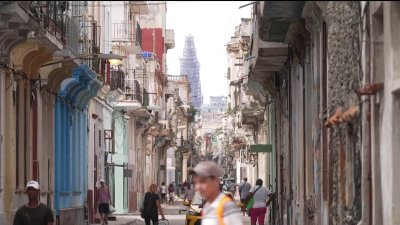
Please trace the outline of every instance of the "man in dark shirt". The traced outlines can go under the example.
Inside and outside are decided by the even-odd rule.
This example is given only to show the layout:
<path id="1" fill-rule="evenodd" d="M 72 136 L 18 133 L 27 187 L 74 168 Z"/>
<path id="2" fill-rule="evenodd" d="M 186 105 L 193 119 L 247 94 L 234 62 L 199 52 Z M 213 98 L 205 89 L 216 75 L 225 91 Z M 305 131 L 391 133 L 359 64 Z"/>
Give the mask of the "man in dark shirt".
<path id="1" fill-rule="evenodd" d="M 50 208 L 43 204 L 39 200 L 40 188 L 38 182 L 34 181 L 28 181 L 26 189 L 26 193 L 28 196 L 28 202 L 26 205 L 22 206 L 18 209 L 14 218 L 13 225 L 53 225 L 54 219 L 53 214 Z"/>

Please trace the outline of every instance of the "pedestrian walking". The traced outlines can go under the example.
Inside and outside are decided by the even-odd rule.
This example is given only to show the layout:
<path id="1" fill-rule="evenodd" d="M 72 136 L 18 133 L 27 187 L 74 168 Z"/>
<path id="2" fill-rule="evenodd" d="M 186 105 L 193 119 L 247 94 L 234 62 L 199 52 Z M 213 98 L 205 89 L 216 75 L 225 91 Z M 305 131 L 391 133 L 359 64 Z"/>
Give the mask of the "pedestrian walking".
<path id="1" fill-rule="evenodd" d="M 178 197 L 180 196 L 181 188 L 182 188 L 182 184 L 181 183 L 177 183 L 175 187 L 176 192 Z"/>
<path id="2" fill-rule="evenodd" d="M 110 213 L 109 209 L 111 202 L 111 198 L 108 186 L 106 186 L 104 179 L 100 180 L 100 187 L 98 188 L 97 195 L 97 201 L 98 209 L 101 219 L 101 224 L 104 225 L 104 224 L 107 225 L 108 223 L 108 214 Z"/>
<path id="3" fill-rule="evenodd" d="M 161 189 L 161 204 L 167 203 L 166 202 L 167 187 L 164 182 L 162 182 Z"/>
<path id="4" fill-rule="evenodd" d="M 190 170 L 190 174 L 193 175 L 193 179 L 195 183 L 195 188 L 206 201 L 203 210 L 201 224 L 206 225 L 243 225 L 242 216 L 240 210 L 236 205 L 234 201 L 230 198 L 220 191 L 219 182 L 220 182 L 220 178 L 223 174 L 222 168 L 218 166 L 215 162 L 211 161 L 203 161 L 197 165 L 194 169 Z"/>
<path id="5" fill-rule="evenodd" d="M 158 220 L 159 222 L 158 216 L 160 212 L 163 221 L 165 219 L 161 206 L 159 196 L 156 192 L 157 192 L 157 186 L 154 184 L 152 184 L 149 189 L 149 190 L 145 195 L 140 208 L 141 213 L 141 217 L 145 220 L 145 225 L 150 225 L 150 221 L 151 221 L 153 225 L 158 225 Z"/>
<path id="6" fill-rule="evenodd" d="M 267 207 L 272 199 L 273 192 L 271 194 L 270 190 L 263 186 L 263 182 L 261 179 L 257 179 L 255 186 L 250 190 L 246 201 L 250 201 L 252 197 L 253 198 L 253 203 L 249 211 L 251 219 L 251 225 L 256 225 L 257 219 L 259 225 L 264 225 L 265 216 L 267 211 Z"/>
<path id="7" fill-rule="evenodd" d="M 17 211 L 14 218 L 13 225 L 53 225 L 54 221 L 54 217 L 52 212 L 50 208 L 39 201 L 40 189 L 39 183 L 35 181 L 28 181 L 26 188 L 26 193 L 28 197 L 28 203 L 20 207 Z"/>
<path id="8" fill-rule="evenodd" d="M 239 185 L 239 191 L 240 199 L 241 203 L 245 204 L 248 195 L 251 188 L 251 184 L 249 182 L 248 184 L 248 179 L 245 177 Z M 245 215 L 246 209 L 244 206 L 242 209 L 243 215 Z"/>
<path id="9" fill-rule="evenodd" d="M 189 205 L 191 205 L 191 203 L 194 197 L 195 193 L 195 188 L 193 187 L 190 186 L 192 185 L 188 185 L 186 192 L 185 193 L 184 200 L 185 202 L 187 198 L 187 201 L 188 199 Z"/>
<path id="10" fill-rule="evenodd" d="M 169 201 L 168 204 L 172 204 L 170 203 L 174 204 L 174 192 L 175 192 L 174 188 L 172 184 L 170 184 L 168 190 L 169 197 Z"/>
<path id="11" fill-rule="evenodd" d="M 188 187 L 188 182 L 185 180 L 182 184 L 181 189 L 183 194 L 184 193 L 186 192 L 187 185 Z"/>

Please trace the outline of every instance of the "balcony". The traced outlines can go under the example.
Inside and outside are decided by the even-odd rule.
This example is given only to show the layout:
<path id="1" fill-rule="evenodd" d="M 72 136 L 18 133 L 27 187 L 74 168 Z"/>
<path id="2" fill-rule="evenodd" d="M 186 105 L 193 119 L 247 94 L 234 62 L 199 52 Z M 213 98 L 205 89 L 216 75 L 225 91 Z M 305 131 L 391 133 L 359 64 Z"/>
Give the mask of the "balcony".
<path id="1" fill-rule="evenodd" d="M 146 2 L 147 1 L 129 1 L 129 5 L 133 11 L 136 15 L 148 15 L 150 13 L 148 5 Z"/>
<path id="2" fill-rule="evenodd" d="M 113 70 L 112 72 L 111 70 L 110 86 L 110 90 L 115 90 L 119 89 L 124 93 L 126 102 L 127 101 L 131 101 L 135 100 L 139 102 L 144 106 L 148 106 L 149 104 L 149 95 L 146 90 L 140 84 L 138 80 L 139 79 L 132 79 L 128 78 L 123 71 L 119 70 Z"/>
<path id="3" fill-rule="evenodd" d="M 188 82 L 187 76 L 185 75 L 168 75 L 167 78 L 168 81 L 185 82 Z"/>
<path id="4" fill-rule="evenodd" d="M 41 26 L 41 28 L 47 30 L 50 34 L 54 35 L 57 39 L 65 44 L 66 25 L 65 20 L 64 14 L 68 7 L 66 1 L 30 1 L 25 4 L 29 4 L 29 10 L 32 14 L 32 15 Z"/>
<path id="5" fill-rule="evenodd" d="M 168 51 L 168 49 L 173 49 L 175 47 L 174 36 L 174 30 L 170 29 L 166 29 L 165 45 Z"/>
<path id="6" fill-rule="evenodd" d="M 110 82 L 111 80 L 110 86 L 110 90 L 122 89 L 121 90 L 121 91 L 125 90 L 125 75 L 123 71 L 117 70 L 113 70 L 111 71 L 111 75 Z"/>
<path id="7" fill-rule="evenodd" d="M 81 46 L 80 35 L 81 31 L 79 27 L 78 23 L 68 16 L 65 17 L 66 33 L 66 43 L 67 45 L 74 54 L 82 54 L 82 50 Z"/>
<path id="8" fill-rule="evenodd" d="M 135 28 L 133 24 L 131 23 L 113 23 L 112 26 L 112 41 L 119 42 L 130 42 L 135 43 L 136 41 Z"/>
<path id="9" fill-rule="evenodd" d="M 140 101 L 142 100 L 141 89 L 140 85 L 138 81 L 134 79 L 130 79 L 126 77 L 124 72 L 120 70 L 113 70 L 115 71 L 111 71 L 111 77 L 110 90 L 115 90 L 120 89 L 125 95 L 125 99 L 130 100 L 135 100 Z"/>
<path id="10" fill-rule="evenodd" d="M 113 23 L 112 26 L 112 42 L 116 43 L 119 45 L 123 46 L 129 54 L 137 54 L 141 53 L 142 39 L 142 31 L 139 24 L 137 23 Z"/>
<path id="11" fill-rule="evenodd" d="M 305 1 L 265 1 L 260 8 L 262 13 L 259 30 L 260 30 L 260 36 L 261 40 L 268 42 L 283 42 L 288 43 L 295 29 L 295 26 L 298 22 L 301 17 L 302 13 L 305 3 Z"/>

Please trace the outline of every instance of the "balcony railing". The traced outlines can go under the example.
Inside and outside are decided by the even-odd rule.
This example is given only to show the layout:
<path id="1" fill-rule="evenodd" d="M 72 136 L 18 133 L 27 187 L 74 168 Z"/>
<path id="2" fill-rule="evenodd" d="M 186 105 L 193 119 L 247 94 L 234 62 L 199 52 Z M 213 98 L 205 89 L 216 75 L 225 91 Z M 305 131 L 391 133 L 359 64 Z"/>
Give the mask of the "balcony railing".
<path id="1" fill-rule="evenodd" d="M 112 41 L 119 42 L 125 42 L 134 43 L 141 46 L 142 44 L 142 31 L 139 24 L 137 23 L 113 23 L 112 26 Z"/>
<path id="2" fill-rule="evenodd" d="M 127 78 L 127 77 L 123 71 L 117 70 L 113 70 L 115 71 L 111 71 L 111 78 L 110 89 L 113 90 L 119 89 L 125 94 L 125 98 L 128 100 L 136 100 L 140 102 L 143 106 L 148 106 L 149 104 L 149 95 L 146 90 L 142 87 L 137 79 L 131 79 Z"/>
<path id="3" fill-rule="evenodd" d="M 65 17 L 66 31 L 66 43 L 69 48 L 76 54 L 80 54 L 82 53 L 81 49 L 80 38 L 80 29 L 78 24 L 77 21 L 75 21 L 68 16 Z"/>
<path id="4" fill-rule="evenodd" d="M 165 44 L 168 49 L 171 49 L 175 47 L 174 36 L 174 30 L 170 29 L 166 29 L 166 31 Z"/>
<path id="5" fill-rule="evenodd" d="M 135 99 L 139 101 L 140 102 L 142 102 L 142 98 L 141 87 L 138 81 L 134 79 L 126 79 L 125 82 L 125 90 L 123 90 L 125 94 L 127 99 Z"/>
<path id="6" fill-rule="evenodd" d="M 112 26 L 113 29 L 112 38 L 113 41 L 128 42 L 136 42 L 134 33 L 133 25 L 129 23 L 113 23 Z"/>
<path id="7" fill-rule="evenodd" d="M 168 81 L 175 81 L 188 82 L 188 80 L 186 75 L 168 75 L 167 77 Z"/>
<path id="8" fill-rule="evenodd" d="M 111 81 L 110 85 L 110 89 L 112 90 L 121 89 L 124 93 L 125 87 L 125 73 L 123 71 L 117 70 L 113 70 L 112 72 L 111 70 L 111 74 L 110 81 Z"/>
<path id="9" fill-rule="evenodd" d="M 59 40 L 65 43 L 66 25 L 65 20 L 64 13 L 67 9 L 68 5 L 67 1 L 29 1 L 29 9 L 33 16 L 39 23 L 43 29 L 45 29 L 55 36 Z"/>

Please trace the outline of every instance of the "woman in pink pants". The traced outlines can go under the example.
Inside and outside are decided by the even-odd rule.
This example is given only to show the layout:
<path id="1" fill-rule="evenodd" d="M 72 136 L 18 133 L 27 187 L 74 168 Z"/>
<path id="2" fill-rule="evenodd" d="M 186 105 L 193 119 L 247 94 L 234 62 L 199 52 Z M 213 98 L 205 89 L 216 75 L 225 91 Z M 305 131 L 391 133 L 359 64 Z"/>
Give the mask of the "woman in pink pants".
<path id="1" fill-rule="evenodd" d="M 264 225 L 265 218 L 267 210 L 267 206 L 271 200 L 270 198 L 273 194 L 266 187 L 262 186 L 263 182 L 261 179 L 258 179 L 255 186 L 250 190 L 248 198 L 249 200 L 253 195 L 254 197 L 254 204 L 252 208 L 250 209 L 251 225 L 256 225 L 258 219 L 258 224 L 260 225 Z"/>

